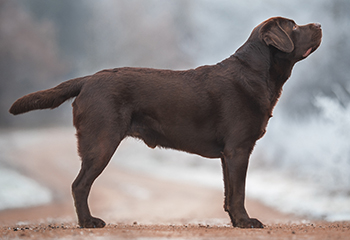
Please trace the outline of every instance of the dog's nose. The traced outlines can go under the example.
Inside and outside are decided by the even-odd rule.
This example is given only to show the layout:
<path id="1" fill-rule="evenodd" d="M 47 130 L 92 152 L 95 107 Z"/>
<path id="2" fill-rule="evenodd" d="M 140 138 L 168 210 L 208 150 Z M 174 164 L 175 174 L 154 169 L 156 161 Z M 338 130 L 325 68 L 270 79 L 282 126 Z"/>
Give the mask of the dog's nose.
<path id="1" fill-rule="evenodd" d="M 314 26 L 317 28 L 321 28 L 321 24 L 319 23 L 314 23 Z"/>

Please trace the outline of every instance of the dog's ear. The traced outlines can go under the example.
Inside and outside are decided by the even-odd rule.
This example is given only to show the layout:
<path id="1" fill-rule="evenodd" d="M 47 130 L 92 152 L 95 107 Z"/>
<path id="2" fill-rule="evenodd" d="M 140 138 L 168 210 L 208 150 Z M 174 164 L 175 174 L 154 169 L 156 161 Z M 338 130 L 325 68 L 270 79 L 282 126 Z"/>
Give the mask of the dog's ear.
<path id="1" fill-rule="evenodd" d="M 260 37 L 269 47 L 269 45 L 273 46 L 283 52 L 288 53 L 292 52 L 294 49 L 294 44 L 287 32 L 283 29 L 278 21 L 268 21 L 261 27 L 260 32 Z"/>

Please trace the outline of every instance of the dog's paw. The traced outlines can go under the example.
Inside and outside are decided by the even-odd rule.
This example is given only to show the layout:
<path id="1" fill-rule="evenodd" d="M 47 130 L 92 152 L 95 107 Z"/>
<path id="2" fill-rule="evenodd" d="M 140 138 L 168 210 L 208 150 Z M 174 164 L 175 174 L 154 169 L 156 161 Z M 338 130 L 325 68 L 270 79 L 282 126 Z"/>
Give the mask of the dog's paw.
<path id="1" fill-rule="evenodd" d="M 264 228 L 263 224 L 258 220 L 254 218 L 250 218 L 246 219 L 242 219 L 236 220 L 233 224 L 234 227 L 243 228 Z"/>
<path id="2" fill-rule="evenodd" d="M 102 220 L 98 218 L 92 217 L 91 218 L 85 219 L 79 223 L 80 227 L 83 228 L 101 228 L 105 227 L 106 223 Z"/>

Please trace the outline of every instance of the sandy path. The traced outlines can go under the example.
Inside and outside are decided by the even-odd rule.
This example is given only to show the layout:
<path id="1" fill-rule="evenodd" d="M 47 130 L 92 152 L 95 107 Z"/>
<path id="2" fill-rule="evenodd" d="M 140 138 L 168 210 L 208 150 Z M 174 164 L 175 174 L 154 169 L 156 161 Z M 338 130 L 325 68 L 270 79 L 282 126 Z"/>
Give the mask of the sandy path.
<path id="1" fill-rule="evenodd" d="M 223 192 L 218 190 L 189 183 L 179 183 L 155 178 L 121 169 L 111 164 L 94 184 L 90 198 L 90 206 L 93 214 L 105 220 L 109 225 L 104 229 L 97 229 L 89 230 L 77 228 L 75 215 L 70 190 L 70 185 L 78 172 L 80 163 L 75 148 L 75 138 L 63 131 L 49 129 L 42 134 L 15 147 L 11 154 L 12 164 L 17 166 L 26 174 L 54 191 L 54 202 L 48 205 L 23 209 L 4 210 L 0 212 L 0 239 L 9 239 L 17 237 L 35 239 L 44 238 L 85 239 L 89 237 L 99 236 L 103 239 L 121 238 L 158 237 L 191 238 L 202 238 L 207 239 L 229 237 L 256 239 L 271 239 L 272 235 L 278 239 L 334 239 L 350 239 L 350 223 L 303 222 L 299 217 L 282 214 L 255 201 L 247 199 L 247 208 L 251 216 L 258 218 L 268 226 L 262 230 L 246 230 L 236 229 L 229 226 L 229 218 L 222 208 L 223 200 Z"/>

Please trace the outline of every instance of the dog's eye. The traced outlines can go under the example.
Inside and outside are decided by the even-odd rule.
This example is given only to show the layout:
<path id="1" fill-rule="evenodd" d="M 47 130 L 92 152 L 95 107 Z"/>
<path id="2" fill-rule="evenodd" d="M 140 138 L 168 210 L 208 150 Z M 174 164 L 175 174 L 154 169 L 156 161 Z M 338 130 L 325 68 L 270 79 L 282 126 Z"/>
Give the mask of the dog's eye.
<path id="1" fill-rule="evenodd" d="M 295 24 L 293 27 L 293 31 L 296 30 L 297 30 L 298 26 L 298 25 Z"/>

